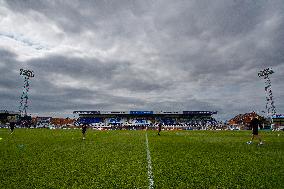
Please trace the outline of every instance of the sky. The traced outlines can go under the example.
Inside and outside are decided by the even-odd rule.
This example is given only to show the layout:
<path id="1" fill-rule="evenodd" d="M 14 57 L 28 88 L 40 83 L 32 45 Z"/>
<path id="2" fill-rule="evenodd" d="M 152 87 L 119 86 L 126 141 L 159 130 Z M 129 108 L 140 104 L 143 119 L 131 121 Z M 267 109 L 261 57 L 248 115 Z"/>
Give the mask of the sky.
<path id="1" fill-rule="evenodd" d="M 219 113 L 214 116 L 217 120 L 228 120 L 238 114 L 254 111 L 260 114 L 265 110 L 266 98 L 264 79 L 259 78 L 257 72 L 270 67 L 275 73 L 271 75 L 272 89 L 277 113 L 284 113 L 284 0 L 278 0 L 175 0 L 47 0 L 0 0 L 0 110 L 18 111 L 24 81 L 20 74 L 20 68 L 34 70 L 35 77 L 30 79 L 29 104 L 28 113 L 35 116 L 51 116 L 58 117 L 71 116 L 74 110 L 103 110 L 108 111 L 123 110 L 186 111 L 197 110 L 215 110 Z"/>

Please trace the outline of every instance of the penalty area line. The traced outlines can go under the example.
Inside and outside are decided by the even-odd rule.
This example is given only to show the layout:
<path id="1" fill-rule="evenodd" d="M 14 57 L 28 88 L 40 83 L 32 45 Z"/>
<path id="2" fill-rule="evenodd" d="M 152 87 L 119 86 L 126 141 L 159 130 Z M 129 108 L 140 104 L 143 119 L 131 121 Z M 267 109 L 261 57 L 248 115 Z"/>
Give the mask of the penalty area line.
<path id="1" fill-rule="evenodd" d="M 151 158 L 150 153 L 148 141 L 147 132 L 146 133 L 146 148 L 147 154 L 148 170 L 148 175 L 149 185 L 149 189 L 153 189 L 154 187 L 154 182 L 152 168 Z"/>

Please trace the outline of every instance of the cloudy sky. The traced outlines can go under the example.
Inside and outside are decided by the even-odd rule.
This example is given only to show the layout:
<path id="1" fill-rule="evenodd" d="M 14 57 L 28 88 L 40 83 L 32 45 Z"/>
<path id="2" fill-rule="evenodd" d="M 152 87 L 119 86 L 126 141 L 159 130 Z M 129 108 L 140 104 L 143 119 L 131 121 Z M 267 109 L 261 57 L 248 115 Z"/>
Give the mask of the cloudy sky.
<path id="1" fill-rule="evenodd" d="M 271 77 L 274 98 L 277 113 L 284 113 L 284 0 L 278 0 L 176 0 L 65 0 L 0 0 L 0 109 L 18 110 L 23 83 L 19 73 L 20 68 L 33 70 L 36 76 L 31 79 L 29 109 L 29 113 L 40 115 L 66 116 L 76 110 L 217 110 L 219 114 L 214 117 L 221 120 L 229 119 L 237 114 L 253 111 L 260 112 L 265 110 L 264 80 L 257 77 L 258 71 L 268 67 L 276 71 Z"/>

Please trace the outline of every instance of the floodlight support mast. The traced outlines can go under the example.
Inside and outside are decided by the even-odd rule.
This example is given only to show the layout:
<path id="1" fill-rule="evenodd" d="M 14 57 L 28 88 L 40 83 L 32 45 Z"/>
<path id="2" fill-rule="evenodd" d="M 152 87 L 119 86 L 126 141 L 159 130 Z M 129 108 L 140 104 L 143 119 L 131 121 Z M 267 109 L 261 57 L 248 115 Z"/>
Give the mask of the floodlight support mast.
<path id="1" fill-rule="evenodd" d="M 271 85 L 271 81 L 269 77 L 269 76 L 273 74 L 275 72 L 272 69 L 268 68 L 265 69 L 260 71 L 259 70 L 258 76 L 261 78 L 265 79 L 265 84 L 266 102 L 266 109 L 268 117 L 271 117 L 275 115 L 276 113 L 276 109 L 274 103 L 272 91 Z"/>
<path id="2" fill-rule="evenodd" d="M 19 109 L 20 115 L 24 117 L 27 116 L 28 102 L 28 93 L 30 88 L 29 79 L 33 77 L 34 77 L 34 72 L 30 70 L 20 69 L 20 74 L 23 78 L 24 79 L 24 83 L 22 93 L 20 100 L 20 104 Z"/>

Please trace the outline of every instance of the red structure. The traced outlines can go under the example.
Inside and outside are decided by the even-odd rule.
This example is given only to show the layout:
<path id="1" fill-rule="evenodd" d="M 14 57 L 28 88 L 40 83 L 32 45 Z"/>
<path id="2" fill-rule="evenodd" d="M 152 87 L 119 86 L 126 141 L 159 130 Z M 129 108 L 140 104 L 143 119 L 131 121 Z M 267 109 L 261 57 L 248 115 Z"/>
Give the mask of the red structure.
<path id="1" fill-rule="evenodd" d="M 253 112 L 242 114 L 240 114 L 229 120 L 229 124 L 232 125 L 236 125 L 243 129 L 249 129 L 249 127 L 250 123 L 253 118 L 258 118 L 261 122 L 262 120 L 263 124 L 268 124 L 268 120 L 267 120 L 263 117 L 259 115 L 253 111 Z"/>

